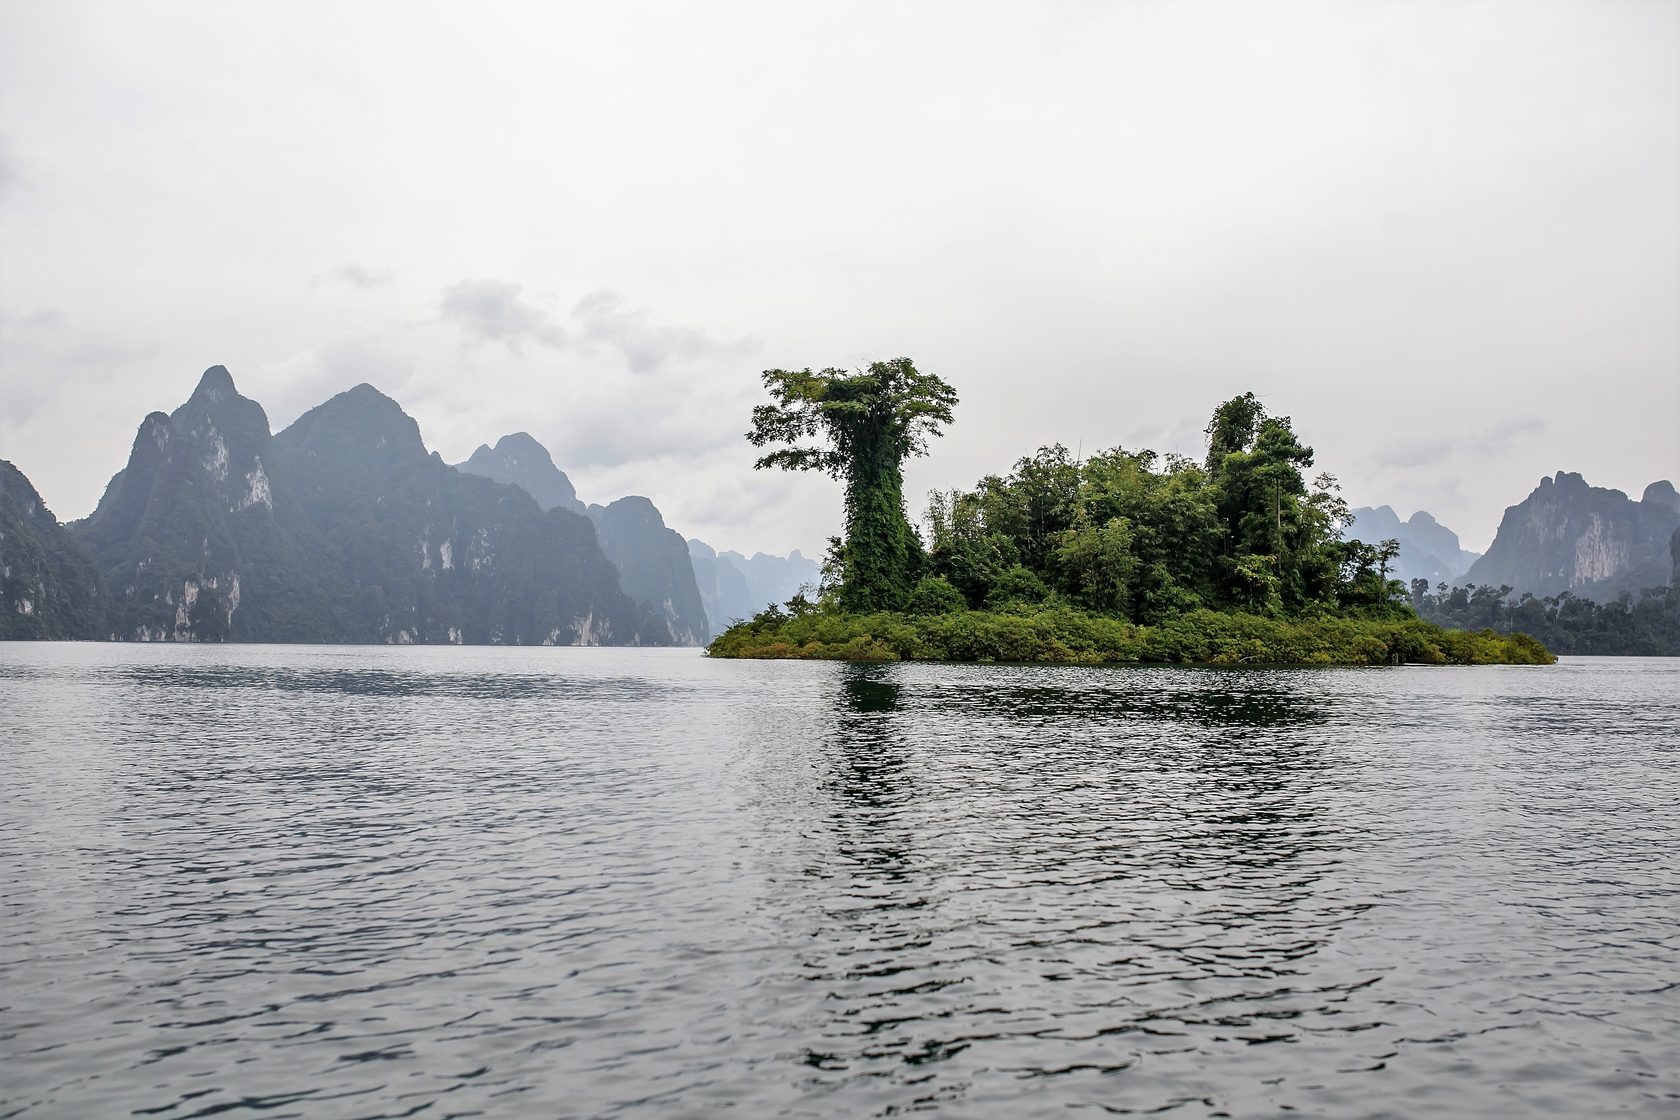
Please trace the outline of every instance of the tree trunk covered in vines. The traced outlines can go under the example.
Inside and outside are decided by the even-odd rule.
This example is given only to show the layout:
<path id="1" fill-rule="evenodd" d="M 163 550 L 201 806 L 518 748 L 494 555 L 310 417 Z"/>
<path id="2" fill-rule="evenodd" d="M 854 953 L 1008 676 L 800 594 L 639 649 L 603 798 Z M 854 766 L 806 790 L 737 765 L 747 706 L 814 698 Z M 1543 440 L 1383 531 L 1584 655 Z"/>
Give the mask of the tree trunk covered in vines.
<path id="1" fill-rule="evenodd" d="M 922 547 L 905 513 L 900 452 L 878 439 L 856 445 L 846 487 L 846 536 L 842 547 L 843 579 L 840 601 L 844 610 L 858 612 L 902 609 L 920 574 Z"/>
<path id="2" fill-rule="evenodd" d="M 772 401 L 755 407 L 749 440 L 757 447 L 774 446 L 754 466 L 820 471 L 845 482 L 846 536 L 840 547 L 841 586 L 838 600 L 845 611 L 901 610 L 917 583 L 923 559 L 922 547 L 904 512 L 902 464 L 909 457 L 926 453 L 927 441 L 951 421 L 957 395 L 941 378 L 917 370 L 908 358 L 872 363 L 867 370 L 853 373 L 838 369 L 765 370 L 762 377 Z"/>

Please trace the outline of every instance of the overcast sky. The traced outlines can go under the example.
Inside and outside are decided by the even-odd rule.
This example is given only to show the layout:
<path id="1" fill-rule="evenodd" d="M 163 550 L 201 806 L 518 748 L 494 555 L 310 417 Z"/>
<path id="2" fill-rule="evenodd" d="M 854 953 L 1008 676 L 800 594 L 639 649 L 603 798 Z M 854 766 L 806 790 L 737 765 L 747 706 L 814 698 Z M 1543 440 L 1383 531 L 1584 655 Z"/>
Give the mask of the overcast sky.
<path id="1" fill-rule="evenodd" d="M 1294 422 L 1353 503 L 1428 510 L 1482 550 L 1505 508 L 1558 468 L 1631 492 L 1680 472 L 1680 4 L 1664 0 L 1486 3 L 573 3 L 38 3 L 0 2 L 0 453 L 29 475 L 61 519 L 90 513 L 146 412 L 179 405 L 207 365 L 223 363 L 279 429 L 333 393 L 365 380 L 399 400 L 447 461 L 521 428 L 545 442 L 587 502 L 649 494 L 675 529 L 725 548 L 816 553 L 839 522 L 839 488 L 821 476 L 754 474 L 744 433 L 763 367 L 846 366 L 905 354 L 958 389 L 957 424 L 907 476 L 914 518 L 929 488 L 967 485 L 1046 442 L 1201 452 L 1204 418 L 1217 402 L 1249 388 Z"/>

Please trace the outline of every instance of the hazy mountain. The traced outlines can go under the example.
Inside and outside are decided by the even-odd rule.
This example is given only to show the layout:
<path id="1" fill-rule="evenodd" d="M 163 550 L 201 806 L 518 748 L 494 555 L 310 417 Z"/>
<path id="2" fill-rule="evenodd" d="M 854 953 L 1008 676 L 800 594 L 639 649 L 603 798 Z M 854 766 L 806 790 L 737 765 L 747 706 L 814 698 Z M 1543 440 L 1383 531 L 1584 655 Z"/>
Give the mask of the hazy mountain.
<path id="1" fill-rule="evenodd" d="M 457 470 L 517 486 L 533 497 L 545 509 L 565 509 L 588 515 L 595 528 L 602 551 L 618 571 L 621 589 L 669 630 L 669 640 L 678 644 L 703 644 L 710 634 L 707 618 L 681 536 L 666 526 L 658 509 L 646 497 L 628 496 L 606 506 L 582 504 L 569 478 L 555 465 L 547 448 L 526 432 L 504 435 L 493 448 L 483 444 Z"/>
<path id="2" fill-rule="evenodd" d="M 1457 534 L 1439 523 L 1426 511 L 1417 511 L 1403 523 L 1390 506 L 1362 507 L 1352 510 L 1354 521 L 1345 532 L 1345 537 L 1376 545 L 1386 539 L 1399 540 L 1400 550 L 1390 576 L 1408 584 L 1414 579 L 1423 578 L 1434 584 L 1452 581 L 1468 569 L 1480 555 L 1462 548 Z"/>
<path id="3" fill-rule="evenodd" d="M 626 598 L 587 518 L 565 510 L 544 511 L 524 490 L 453 470 L 425 449 L 416 424 L 396 403 L 365 384 L 339 394 L 271 437 L 262 407 L 238 394 L 226 369 L 208 369 L 191 399 L 171 416 L 153 413 L 142 424 L 126 467 L 114 477 L 93 516 L 71 528 L 103 568 L 111 602 L 110 627 L 115 636 L 148 640 L 207 640 L 599 644 L 667 641 L 666 629 Z"/>
<path id="4" fill-rule="evenodd" d="M 543 509 L 564 508 L 580 514 L 586 513 L 586 506 L 578 499 L 571 480 L 554 463 L 547 449 L 528 433 L 519 432 L 502 436 L 493 449 L 482 443 L 468 460 L 455 466 L 457 470 L 490 478 L 496 481 L 518 486 L 535 499 Z"/>
<path id="5" fill-rule="evenodd" d="M 105 607 L 93 561 L 57 520 L 28 479 L 12 463 L 0 459 L 0 639 L 101 639 Z"/>
<path id="6" fill-rule="evenodd" d="M 750 559 L 737 552 L 717 553 L 703 541 L 689 540 L 688 545 L 690 559 L 713 632 L 720 632 L 733 621 L 750 618 L 772 604 L 783 604 L 804 586 L 816 584 L 820 576 L 820 565 L 795 550 L 785 557 L 756 552 Z"/>
<path id="7" fill-rule="evenodd" d="M 1671 584 L 1676 570 L 1671 544 L 1680 524 L 1680 497 L 1668 480 L 1652 483 L 1638 502 L 1618 490 L 1589 486 L 1580 474 L 1560 472 L 1546 479 L 1522 502 L 1507 509 L 1490 550 L 1464 574 L 1465 583 L 1507 586 L 1542 597 L 1568 590 L 1579 596 L 1607 600 L 1621 593 Z"/>
<path id="8" fill-rule="evenodd" d="M 754 597 L 745 575 L 731 563 L 720 560 L 716 552 L 703 542 L 691 538 L 687 543 L 691 565 L 711 632 L 719 633 L 734 621 L 750 617 L 764 605 L 753 606 Z"/>
<path id="9" fill-rule="evenodd" d="M 151 413 L 140 425 L 127 465 L 112 479 L 93 514 L 70 528 L 98 562 L 110 598 L 108 624 L 112 634 L 123 639 L 318 641 L 347 640 L 334 615 L 318 609 L 325 595 L 321 557 L 327 548 L 283 481 L 273 478 L 274 453 L 266 415 L 259 404 L 239 394 L 224 366 L 208 368 L 191 397 L 171 414 Z"/>
<path id="10" fill-rule="evenodd" d="M 680 535 L 666 526 L 660 513 L 648 498 L 630 495 L 606 506 L 590 505 L 587 514 L 595 526 L 603 552 L 618 569 L 620 586 L 629 597 L 648 607 L 669 626 L 672 641 L 678 644 L 704 644 L 711 631 L 685 543 Z"/>

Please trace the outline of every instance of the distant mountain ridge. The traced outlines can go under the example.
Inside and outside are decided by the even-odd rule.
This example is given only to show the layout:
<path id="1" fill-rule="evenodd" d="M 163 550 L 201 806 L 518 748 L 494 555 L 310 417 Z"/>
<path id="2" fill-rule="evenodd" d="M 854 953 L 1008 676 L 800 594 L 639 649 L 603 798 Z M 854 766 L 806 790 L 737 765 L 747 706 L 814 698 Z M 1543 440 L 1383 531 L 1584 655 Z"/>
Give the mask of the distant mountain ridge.
<path id="1" fill-rule="evenodd" d="M 171 414 L 151 413 L 140 425 L 127 464 L 114 476 L 94 513 L 53 536 L 22 473 L 0 477 L 0 536 L 20 558 L 47 541 L 57 553 L 57 569 L 31 562 L 28 569 L 65 572 L 58 582 L 74 589 L 78 562 L 93 572 L 96 603 L 87 621 L 8 636 L 117 638 L 126 640 L 543 644 L 669 644 L 676 639 L 665 621 L 626 597 L 587 517 L 565 509 L 545 510 L 524 490 L 450 468 L 425 448 L 418 427 L 397 403 L 364 383 L 310 410 L 276 436 L 259 404 L 239 394 L 224 366 L 208 368 L 189 400 Z M 40 618 L 40 605 L 33 599 L 12 614 Z M 21 602 L 7 585 L 7 603 Z"/>
<path id="2" fill-rule="evenodd" d="M 720 632 L 734 621 L 749 619 L 770 605 L 784 603 L 804 587 L 816 585 L 822 571 L 819 563 L 803 556 L 797 549 L 785 557 L 758 552 L 750 558 L 733 551 L 718 553 L 703 541 L 692 539 L 687 542 L 690 559 L 713 633 Z"/>
<path id="3" fill-rule="evenodd" d="M 618 571 L 621 589 L 632 599 L 663 621 L 677 644 L 704 644 L 711 632 L 681 535 L 666 527 L 662 515 L 648 498 L 630 495 L 606 505 L 584 505 L 567 475 L 556 465 L 548 449 L 527 432 L 517 432 L 502 436 L 493 448 L 483 443 L 457 470 L 519 487 L 547 510 L 562 509 L 586 515 L 595 527 L 602 551 Z"/>
<path id="4" fill-rule="evenodd" d="M 1392 538 L 1399 542 L 1400 550 L 1390 575 L 1406 584 L 1417 578 L 1427 579 L 1432 585 L 1452 581 L 1467 571 L 1480 554 L 1463 549 L 1456 533 L 1442 525 L 1428 512 L 1419 510 L 1403 523 L 1389 505 L 1377 507 L 1361 507 L 1350 511 L 1354 520 L 1343 535 L 1348 539 L 1356 539 L 1372 545 Z"/>
<path id="5" fill-rule="evenodd" d="M 699 539 L 686 541 L 668 525 L 652 500 L 634 494 L 605 504 L 582 505 L 571 482 L 545 446 L 526 432 L 503 435 L 493 447 L 484 443 L 458 469 L 522 487 L 547 508 L 578 508 L 593 520 L 604 552 L 619 570 L 621 586 L 630 597 L 665 620 L 677 641 L 701 643 L 735 620 L 751 617 L 773 603 L 780 604 L 819 579 L 820 565 L 796 550 L 785 557 L 758 552 L 749 558 L 737 552 L 718 553 Z"/>
<path id="6" fill-rule="evenodd" d="M 1565 592 L 1602 601 L 1650 587 L 1674 586 L 1680 543 L 1680 495 L 1668 479 L 1651 483 L 1637 502 L 1620 490 L 1590 486 L 1580 474 L 1560 471 L 1541 482 L 1522 502 L 1507 508 L 1489 551 L 1464 574 L 1464 583 L 1512 587 L 1518 593 L 1546 596 Z"/>

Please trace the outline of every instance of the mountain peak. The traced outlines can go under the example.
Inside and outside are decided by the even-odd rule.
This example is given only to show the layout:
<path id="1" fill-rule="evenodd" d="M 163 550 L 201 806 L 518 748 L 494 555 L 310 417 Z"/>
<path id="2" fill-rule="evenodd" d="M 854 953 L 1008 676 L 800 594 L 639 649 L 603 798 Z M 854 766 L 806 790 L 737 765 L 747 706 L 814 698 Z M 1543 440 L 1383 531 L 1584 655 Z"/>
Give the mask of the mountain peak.
<path id="1" fill-rule="evenodd" d="M 225 366 L 219 364 L 206 368 L 193 394 L 194 399 L 202 397 L 214 401 L 227 396 L 238 396 L 237 390 L 230 373 Z"/>
<path id="2" fill-rule="evenodd" d="M 310 457 L 325 457 L 325 461 L 346 465 L 376 461 L 389 462 L 423 460 L 427 454 L 417 423 L 394 400 L 364 382 L 333 397 L 302 415 L 275 439 L 281 447 L 298 449 Z"/>
<path id="3" fill-rule="evenodd" d="M 572 483 L 554 463 L 548 450 L 528 432 L 520 431 L 501 436 L 494 448 L 482 443 L 468 460 L 455 466 L 457 470 L 519 487 L 535 498 L 544 509 L 564 508 L 576 513 L 586 513 L 586 507 L 577 497 Z"/>
<path id="4" fill-rule="evenodd" d="M 1651 503 L 1676 512 L 1680 512 L 1680 493 L 1671 481 L 1665 479 L 1654 482 L 1647 486 L 1640 500 L 1645 503 Z"/>
<path id="5" fill-rule="evenodd" d="M 547 448 L 526 431 L 520 431 L 503 435 L 495 445 L 494 452 L 500 454 L 518 454 L 538 457 L 539 461 L 552 465 L 552 458 Z"/>

